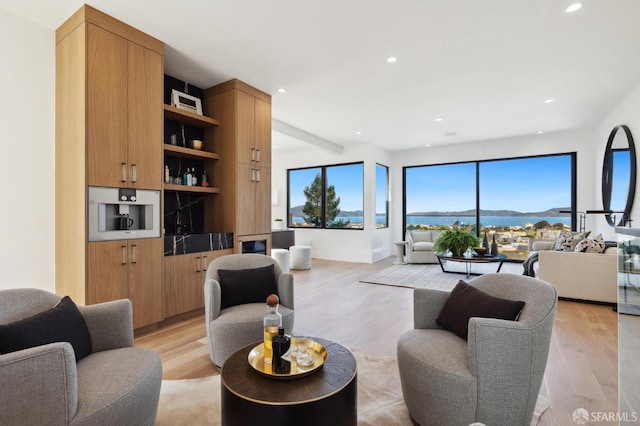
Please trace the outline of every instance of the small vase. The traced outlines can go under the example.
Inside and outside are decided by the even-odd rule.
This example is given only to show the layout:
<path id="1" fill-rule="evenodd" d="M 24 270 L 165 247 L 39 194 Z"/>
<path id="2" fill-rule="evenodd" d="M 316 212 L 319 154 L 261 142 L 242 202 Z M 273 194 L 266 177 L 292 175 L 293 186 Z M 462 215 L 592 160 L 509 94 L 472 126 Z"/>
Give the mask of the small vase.
<path id="1" fill-rule="evenodd" d="M 491 254 L 492 256 L 496 256 L 498 253 L 498 247 L 495 238 L 495 232 L 493 235 L 493 238 L 491 246 Z"/>
<path id="2" fill-rule="evenodd" d="M 482 244 L 482 248 L 483 247 L 487 249 L 488 252 L 490 248 L 488 241 L 487 236 L 487 235 L 486 231 L 485 231 L 483 240 Z"/>

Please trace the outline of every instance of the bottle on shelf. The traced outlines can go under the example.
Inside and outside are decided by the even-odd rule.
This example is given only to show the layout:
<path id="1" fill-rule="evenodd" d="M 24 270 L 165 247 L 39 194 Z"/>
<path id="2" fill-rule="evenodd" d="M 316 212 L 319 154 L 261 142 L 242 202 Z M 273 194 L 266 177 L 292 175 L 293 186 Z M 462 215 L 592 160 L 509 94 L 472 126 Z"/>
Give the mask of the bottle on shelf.
<path id="1" fill-rule="evenodd" d="M 279 299 L 276 294 L 271 294 L 266 298 L 267 312 L 263 319 L 264 333 L 264 364 L 271 364 L 272 362 L 273 351 L 272 350 L 272 338 L 278 335 L 279 329 L 282 325 L 282 316 L 278 311 Z"/>
<path id="2" fill-rule="evenodd" d="M 274 371 L 278 374 L 286 374 L 290 373 L 291 362 L 283 357 L 289 351 L 291 343 L 290 338 L 284 334 L 284 328 L 279 326 L 278 335 L 272 338 L 272 355 L 273 359 L 272 363 Z"/>
<path id="3" fill-rule="evenodd" d="M 197 186 L 198 180 L 195 170 L 195 168 L 196 167 L 192 168 L 192 186 Z"/>
<path id="4" fill-rule="evenodd" d="M 185 170 L 185 172 L 183 174 L 182 179 L 182 183 L 183 185 L 187 185 L 187 170 Z"/>
<path id="5" fill-rule="evenodd" d="M 209 185 L 208 179 L 208 175 L 206 169 L 204 169 L 202 177 L 201 185 L 204 187 L 208 187 Z"/>
<path id="6" fill-rule="evenodd" d="M 186 185 L 188 186 L 192 186 L 192 176 L 191 172 L 189 168 L 187 168 L 186 174 L 187 172 L 186 179 Z"/>
<path id="7" fill-rule="evenodd" d="M 165 165 L 165 183 L 171 183 L 171 180 L 170 173 L 168 165 Z"/>

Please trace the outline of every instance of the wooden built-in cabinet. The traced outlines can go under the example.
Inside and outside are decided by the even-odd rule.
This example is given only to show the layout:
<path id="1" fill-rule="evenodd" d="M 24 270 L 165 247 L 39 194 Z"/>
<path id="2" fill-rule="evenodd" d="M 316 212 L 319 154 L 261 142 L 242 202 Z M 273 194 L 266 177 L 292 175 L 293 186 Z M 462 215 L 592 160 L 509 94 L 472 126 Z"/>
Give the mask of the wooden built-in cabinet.
<path id="1" fill-rule="evenodd" d="M 92 304 L 125 298 L 129 298 L 133 306 L 133 323 L 135 328 L 159 322 L 163 319 L 160 308 L 162 301 L 162 294 L 159 284 L 162 279 L 162 241 L 158 238 L 150 239 L 122 240 L 99 242 L 89 242 L 88 247 L 88 296 L 86 302 Z"/>
<path id="2" fill-rule="evenodd" d="M 162 186 L 162 102 L 164 47 L 163 43 L 85 4 L 56 30 L 56 293 L 69 296 L 78 304 L 89 304 L 126 297 L 132 301 L 135 328 L 158 322 L 161 318 L 162 238 L 88 243 L 87 203 L 88 186 L 123 187 L 160 190 Z"/>
<path id="3" fill-rule="evenodd" d="M 231 254 L 232 250 L 228 249 L 180 255 L 168 256 L 164 258 L 163 314 L 165 318 L 196 310 L 204 307 L 204 282 L 207 268 L 212 260 L 223 255 Z"/>
<path id="4" fill-rule="evenodd" d="M 215 203 L 214 211 L 224 211 L 225 215 L 218 215 L 214 219 L 214 227 L 218 229 L 231 229 L 235 231 L 234 240 L 236 251 L 240 252 L 241 248 L 240 241 L 247 241 L 253 239 L 266 239 L 268 248 L 270 245 L 271 217 L 271 96 L 236 79 L 205 90 L 204 106 L 223 124 L 212 134 L 216 150 L 224 160 L 216 171 L 216 178 L 219 183 L 220 194 L 211 202 Z"/>

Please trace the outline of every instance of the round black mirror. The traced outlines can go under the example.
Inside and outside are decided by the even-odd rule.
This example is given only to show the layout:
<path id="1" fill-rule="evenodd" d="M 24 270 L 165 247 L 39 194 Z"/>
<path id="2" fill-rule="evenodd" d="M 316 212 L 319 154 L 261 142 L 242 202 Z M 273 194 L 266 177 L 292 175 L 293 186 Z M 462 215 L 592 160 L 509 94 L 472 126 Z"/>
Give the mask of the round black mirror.
<path id="1" fill-rule="evenodd" d="M 608 138 L 603 165 L 602 184 L 602 190 L 603 208 L 607 222 L 612 226 L 625 226 L 629 218 L 635 195 L 636 179 L 636 157 L 634 141 L 630 129 L 625 125 L 618 125 L 613 128 Z M 621 218 L 616 223 L 617 217 Z"/>

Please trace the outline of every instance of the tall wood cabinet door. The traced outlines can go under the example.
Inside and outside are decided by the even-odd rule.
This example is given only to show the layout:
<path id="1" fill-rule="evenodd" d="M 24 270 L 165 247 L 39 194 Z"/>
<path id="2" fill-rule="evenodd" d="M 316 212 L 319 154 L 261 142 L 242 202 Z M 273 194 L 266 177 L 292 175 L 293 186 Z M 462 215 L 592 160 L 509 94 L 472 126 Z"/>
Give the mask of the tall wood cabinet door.
<path id="1" fill-rule="evenodd" d="M 165 318 L 194 310 L 204 306 L 203 285 L 204 281 L 202 256 L 199 254 L 193 254 L 166 256 L 163 261 L 164 265 L 163 313 Z"/>
<path id="2" fill-rule="evenodd" d="M 123 179 L 126 181 L 127 145 L 127 68 L 128 44 L 127 40 L 88 23 L 87 25 L 87 132 L 87 184 L 97 186 L 123 186 Z"/>
<path id="3" fill-rule="evenodd" d="M 129 297 L 133 306 L 133 326 L 136 328 L 162 321 L 162 238 L 157 238 L 147 239 L 129 240 L 128 255 L 129 267 L 128 271 Z"/>
<path id="4" fill-rule="evenodd" d="M 88 255 L 87 262 L 87 304 L 95 304 L 129 297 L 128 282 L 128 242 L 124 240 L 120 241 L 89 242 L 87 250 Z"/>
<path id="5" fill-rule="evenodd" d="M 254 141 L 257 154 L 258 165 L 262 167 L 271 167 L 271 124 L 272 120 L 271 115 L 271 104 L 255 97 L 255 137 Z"/>
<path id="6" fill-rule="evenodd" d="M 161 189 L 163 170 L 162 146 L 163 112 L 162 106 L 163 80 L 163 60 L 161 55 L 134 43 L 129 42 L 128 69 L 128 165 L 129 187 L 152 189 Z"/>
<path id="7" fill-rule="evenodd" d="M 237 235 L 251 235 L 256 233 L 255 225 L 256 217 L 256 210 L 266 208 L 266 206 L 256 206 L 255 201 L 255 197 L 257 182 L 258 168 L 253 165 L 238 163 L 237 190 L 237 216 L 236 231 Z"/>
<path id="8" fill-rule="evenodd" d="M 253 209 L 255 213 L 255 233 L 257 234 L 270 233 L 272 228 L 271 215 L 271 168 L 259 167 L 257 173 L 257 181 L 255 184 L 255 205 Z"/>
<path id="9" fill-rule="evenodd" d="M 238 162 L 245 164 L 254 164 L 258 155 L 255 149 L 255 108 L 254 97 L 242 91 L 237 91 L 237 112 L 236 116 L 237 134 L 237 155 Z"/>

